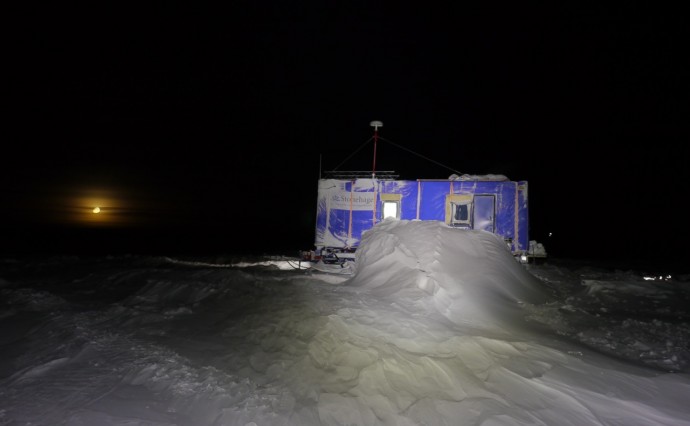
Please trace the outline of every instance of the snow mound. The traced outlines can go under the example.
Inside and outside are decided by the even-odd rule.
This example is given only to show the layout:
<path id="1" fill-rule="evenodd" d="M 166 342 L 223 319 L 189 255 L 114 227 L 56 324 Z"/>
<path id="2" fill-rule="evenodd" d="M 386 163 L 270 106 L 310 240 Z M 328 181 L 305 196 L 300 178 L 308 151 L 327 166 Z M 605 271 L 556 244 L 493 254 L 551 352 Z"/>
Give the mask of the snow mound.
<path id="1" fill-rule="evenodd" d="M 518 312 L 523 304 L 541 304 L 549 299 L 541 281 L 531 274 L 514 258 L 504 241 L 495 235 L 485 231 L 457 229 L 436 221 L 388 220 L 378 224 L 363 235 L 362 242 L 357 252 L 357 270 L 347 284 L 374 292 L 377 296 L 405 300 L 413 299 L 437 311 L 455 323 L 475 325 L 504 322 Z"/>

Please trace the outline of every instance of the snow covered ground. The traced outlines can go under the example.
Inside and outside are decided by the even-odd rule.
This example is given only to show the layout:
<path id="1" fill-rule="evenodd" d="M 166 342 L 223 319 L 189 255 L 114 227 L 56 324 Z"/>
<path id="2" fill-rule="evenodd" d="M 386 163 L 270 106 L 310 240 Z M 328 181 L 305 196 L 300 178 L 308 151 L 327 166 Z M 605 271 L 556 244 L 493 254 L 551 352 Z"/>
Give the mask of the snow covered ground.
<path id="1" fill-rule="evenodd" d="M 185 259 L 144 256 L 7 258 L 0 260 L 0 425 L 584 425 L 690 425 L 690 278 L 635 270 L 617 270 L 548 260 L 543 264 L 519 265 L 501 241 L 488 232 L 455 230 L 437 222 L 384 221 L 365 235 L 354 276 L 332 275 L 296 268 L 294 262 L 281 258 L 239 259 L 228 257 Z"/>

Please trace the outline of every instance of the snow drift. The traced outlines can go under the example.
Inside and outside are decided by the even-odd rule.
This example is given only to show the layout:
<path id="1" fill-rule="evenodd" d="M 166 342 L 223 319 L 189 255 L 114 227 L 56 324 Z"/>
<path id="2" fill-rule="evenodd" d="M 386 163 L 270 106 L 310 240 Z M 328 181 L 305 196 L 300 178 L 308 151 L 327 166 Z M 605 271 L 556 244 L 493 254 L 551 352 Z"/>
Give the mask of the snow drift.
<path id="1" fill-rule="evenodd" d="M 499 240 L 487 233 L 454 230 L 434 222 L 383 222 L 368 232 L 359 253 L 357 272 L 349 278 L 296 269 L 286 270 L 271 262 L 187 260 L 149 257 L 4 261 L 0 263 L 0 424 L 69 425 L 299 426 L 334 425 L 689 425 L 690 379 L 686 373 L 671 374 L 636 363 L 633 354 L 654 351 L 679 367 L 688 333 L 685 325 L 639 318 L 632 327 L 613 328 L 612 317 L 602 322 L 602 300 L 645 304 L 650 315 L 686 312 L 658 303 L 665 294 L 688 295 L 683 283 L 665 282 L 661 294 L 635 276 L 616 282 L 610 276 L 587 274 L 585 292 L 578 291 L 579 276 L 560 269 L 540 268 L 540 280 L 513 259 Z M 605 356 L 577 341 L 582 333 L 584 342 L 626 347 L 627 361 Z M 660 343 L 645 337 L 641 330 L 670 331 Z M 636 297 L 625 299 L 616 288 L 633 289 Z M 555 282 L 564 294 L 551 302 Z M 598 316 L 583 314 L 585 308 Z"/>
<path id="2" fill-rule="evenodd" d="M 451 321 L 480 328 L 495 327 L 501 322 L 504 326 L 515 319 L 509 315 L 520 313 L 519 306 L 524 303 L 539 304 L 548 300 L 543 284 L 514 259 L 508 247 L 498 236 L 485 231 L 457 229 L 436 221 L 410 221 L 389 219 L 380 223 L 363 235 L 362 247 L 357 251 L 357 270 L 355 276 L 347 284 L 360 287 L 381 296 L 406 300 L 411 297 L 417 302 L 416 309 L 428 309 L 431 305 Z"/>

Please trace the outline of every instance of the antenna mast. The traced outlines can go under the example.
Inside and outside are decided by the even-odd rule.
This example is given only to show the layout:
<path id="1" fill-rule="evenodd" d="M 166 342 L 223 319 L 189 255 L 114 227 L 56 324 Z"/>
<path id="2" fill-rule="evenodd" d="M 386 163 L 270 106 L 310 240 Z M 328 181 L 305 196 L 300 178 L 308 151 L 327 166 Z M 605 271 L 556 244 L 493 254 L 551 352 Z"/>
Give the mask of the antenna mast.
<path id="1" fill-rule="evenodd" d="M 378 128 L 383 126 L 383 123 L 380 121 L 371 121 L 370 124 L 371 127 L 374 127 L 374 149 L 373 158 L 372 175 L 372 179 L 375 178 L 376 162 L 377 141 L 378 139 Z"/>

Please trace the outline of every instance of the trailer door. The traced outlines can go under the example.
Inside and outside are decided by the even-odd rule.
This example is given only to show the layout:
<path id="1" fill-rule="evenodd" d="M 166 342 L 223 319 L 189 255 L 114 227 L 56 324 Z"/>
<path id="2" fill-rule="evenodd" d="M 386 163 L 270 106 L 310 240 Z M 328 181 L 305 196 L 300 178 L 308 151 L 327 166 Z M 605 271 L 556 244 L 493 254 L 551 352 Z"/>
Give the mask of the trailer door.
<path id="1" fill-rule="evenodd" d="M 473 221 L 473 228 L 476 230 L 483 230 L 494 233 L 495 203 L 495 197 L 492 195 L 475 195 L 474 198 Z"/>

